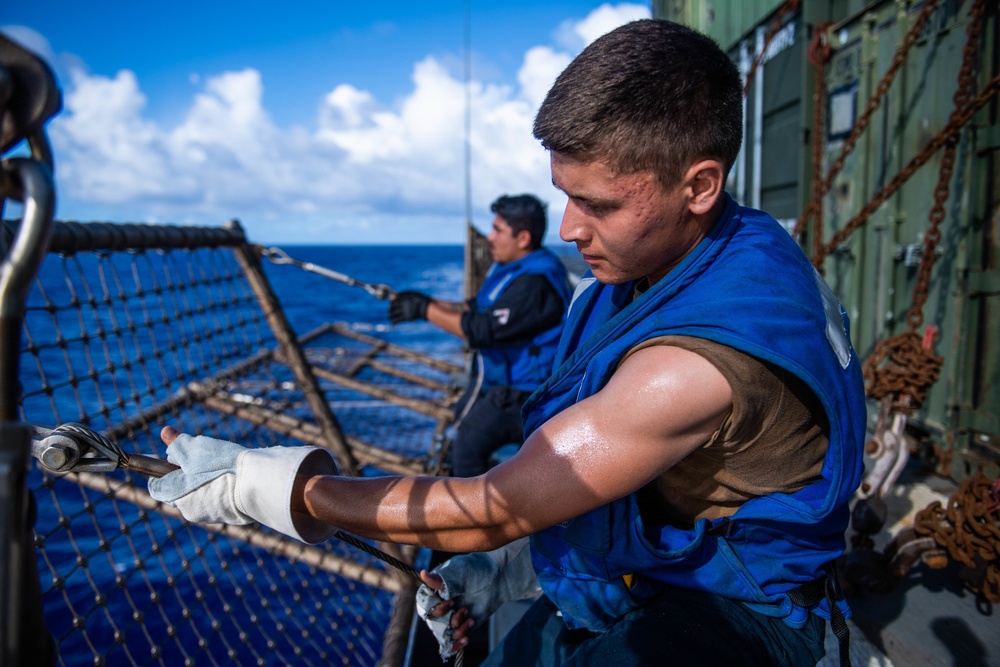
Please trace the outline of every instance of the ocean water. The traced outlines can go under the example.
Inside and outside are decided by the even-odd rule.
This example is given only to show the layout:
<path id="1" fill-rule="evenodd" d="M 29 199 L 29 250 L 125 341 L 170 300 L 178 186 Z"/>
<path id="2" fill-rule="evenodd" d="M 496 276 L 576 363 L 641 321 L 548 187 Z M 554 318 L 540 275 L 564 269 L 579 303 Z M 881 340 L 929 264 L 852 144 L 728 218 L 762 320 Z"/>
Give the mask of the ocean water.
<path id="1" fill-rule="evenodd" d="M 385 284 L 396 291 L 417 290 L 448 300 L 461 300 L 463 292 L 463 265 L 464 249 L 460 246 L 283 246 L 282 250 L 295 260 L 312 263 L 372 284 Z M 298 333 L 303 334 L 329 320 L 371 325 L 372 329 L 400 340 L 409 340 L 417 347 L 434 346 L 449 339 L 438 335 L 435 327 L 425 323 L 409 323 L 404 327 L 391 327 L 387 316 L 388 302 L 379 300 L 357 287 L 351 287 L 291 265 L 279 265 L 263 260 L 265 270 L 292 326 Z"/>
<path id="2" fill-rule="evenodd" d="M 77 562 L 68 574 L 61 565 L 55 571 L 43 558 L 38 561 L 45 598 L 46 624 L 59 641 L 61 663 L 69 665 L 95 664 L 95 652 L 109 652 L 106 664 L 129 664 L 139 656 L 126 657 L 121 650 L 113 619 L 130 620 L 134 609 L 148 604 L 126 599 L 122 588 L 116 586 L 116 576 L 132 581 L 144 576 L 155 589 L 171 590 L 162 579 L 162 571 L 176 572 L 178 581 L 188 568 L 199 567 L 189 553 L 167 550 L 160 553 L 154 545 L 168 542 L 177 523 L 155 520 L 130 526 L 131 539 L 139 553 L 155 553 L 167 567 L 144 569 L 113 543 L 105 550 L 102 533 L 112 534 L 128 522 L 115 514 L 107 503 L 93 503 L 73 484 L 40 485 L 41 474 L 34 470 L 29 481 L 38 503 L 39 527 L 44 526 L 46 556 L 56 563 Z M 392 326 L 388 318 L 388 302 L 377 299 L 362 289 L 343 284 L 292 265 L 276 265 L 264 259 L 263 267 L 294 331 L 301 336 L 327 322 L 348 323 L 356 330 L 385 338 L 394 343 L 433 354 L 453 357 L 461 342 L 424 321 Z M 461 300 L 463 292 L 463 248 L 459 246 L 285 246 L 281 248 L 294 260 L 312 263 L 369 283 L 385 283 L 395 290 L 419 290 L 448 300 Z M 139 658 L 138 663 L 183 664 L 182 649 L 171 646 L 171 621 L 189 612 L 182 600 L 191 600 L 197 591 L 177 584 L 176 604 L 164 594 L 154 615 L 151 607 L 142 623 L 144 633 L 162 637 L 166 652 L 159 659 Z M 62 301 L 72 290 L 72 276 L 44 267 L 40 279 L 51 298 Z M 229 567 L 255 573 L 261 572 L 261 563 L 235 551 L 217 556 Z M 58 515 L 92 516 L 93 528 L 88 527 L 89 521 L 74 521 L 72 535 L 53 524 Z M 384 616 L 388 601 L 374 599 L 370 605 L 349 610 L 359 618 L 369 613 Z M 368 664 L 370 655 L 346 656 L 342 664 Z M 25 364 L 21 376 L 27 388 L 38 374 Z M 274 639 L 261 637 L 258 654 L 267 654 Z M 56 413 L 73 416 L 76 406 L 58 407 Z M 106 594 L 99 607 L 94 607 L 94 590 Z M 87 626 L 87 640 L 72 629 L 83 625 Z M 64 578 L 61 590 L 51 590 L 55 578 Z M 205 663 L 227 662 L 224 652 Z M 93 554 L 92 562 L 81 561 L 80 554 Z M 377 636 L 368 643 L 381 648 Z M 205 626 L 204 635 L 212 636 L 211 627 Z M 253 600 L 254 592 L 247 592 L 246 600 Z M 242 613 L 235 609 L 228 614 L 235 617 Z M 280 572 L 261 575 L 280 577 Z M 242 614 L 252 616 L 252 607 Z"/>

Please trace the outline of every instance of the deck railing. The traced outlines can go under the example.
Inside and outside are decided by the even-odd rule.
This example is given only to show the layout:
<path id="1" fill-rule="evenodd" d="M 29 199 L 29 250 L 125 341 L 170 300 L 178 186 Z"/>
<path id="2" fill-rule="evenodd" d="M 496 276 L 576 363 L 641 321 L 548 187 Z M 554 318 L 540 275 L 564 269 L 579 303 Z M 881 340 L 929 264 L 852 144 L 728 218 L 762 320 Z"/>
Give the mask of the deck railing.
<path id="1" fill-rule="evenodd" d="M 17 420 L 47 429 L 73 421 L 99 433 L 123 451 L 162 458 L 166 450 L 157 434 L 164 424 L 256 446 L 310 444 L 330 449 L 346 475 L 390 472 L 438 475 L 443 469 L 447 429 L 453 418 L 460 349 L 453 361 L 432 358 L 339 325 L 327 325 L 300 337 L 293 331 L 260 264 L 261 249 L 249 243 L 237 222 L 218 228 L 95 223 L 56 222 L 37 278 L 27 291 L 20 348 Z M 413 582 L 368 553 L 336 541 L 308 547 L 264 528 L 194 526 L 148 496 L 144 476 L 128 472 L 53 472 L 34 461 L 25 481 L 37 507 L 34 531 L 45 623 L 56 643 L 59 664 L 401 664 L 412 611 Z M 0 229 L 0 250 L 6 251 L 20 224 L 9 220 Z M 413 563 L 415 552 L 378 544 L 405 563 Z"/>

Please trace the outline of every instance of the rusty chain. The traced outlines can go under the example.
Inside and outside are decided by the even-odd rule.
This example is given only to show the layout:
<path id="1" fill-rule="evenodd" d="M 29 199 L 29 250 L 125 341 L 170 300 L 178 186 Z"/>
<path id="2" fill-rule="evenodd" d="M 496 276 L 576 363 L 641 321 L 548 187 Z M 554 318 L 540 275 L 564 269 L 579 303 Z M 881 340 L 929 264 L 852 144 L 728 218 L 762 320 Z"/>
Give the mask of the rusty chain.
<path id="1" fill-rule="evenodd" d="M 826 257 L 867 221 L 868 217 L 891 197 L 921 167 L 939 150 L 949 141 L 957 137 L 959 133 L 978 111 L 1000 91 L 1000 73 L 986 84 L 979 94 L 969 99 L 968 103 L 961 108 L 953 109 L 946 126 L 885 186 L 840 230 L 823 246 L 821 254 L 813 258 L 814 265 L 820 265 Z M 974 13 L 978 7 L 983 12 L 985 0 L 978 0 L 972 9 Z"/>
<path id="2" fill-rule="evenodd" d="M 813 174 L 813 188 L 814 196 L 795 225 L 793 236 L 799 238 L 812 215 L 819 206 L 822 199 L 831 189 L 834 180 L 841 171 L 861 135 L 867 128 L 873 115 L 877 111 L 897 74 L 905 63 L 909 52 L 919 38 L 925 26 L 940 0 L 929 0 L 921 10 L 896 53 L 889 67 L 878 84 L 874 93 L 846 139 L 837 158 L 833 161 L 826 176 L 821 178 L 821 168 L 814 163 Z M 822 125 L 814 124 L 813 134 L 816 138 L 815 143 L 821 145 Z"/>
<path id="3" fill-rule="evenodd" d="M 752 83 L 756 72 L 762 64 L 771 43 L 782 25 L 784 18 L 799 8 L 801 0 L 786 0 L 779 8 L 774 18 L 771 23 L 763 41 L 760 51 L 756 56 L 746 77 L 743 90 L 743 94 L 745 97 Z"/>
<path id="4" fill-rule="evenodd" d="M 944 359 L 935 355 L 923 342 L 917 333 L 910 331 L 879 342 L 864 365 L 863 371 L 867 396 L 880 400 L 886 396 L 895 397 L 892 406 L 894 412 L 909 414 L 923 403 L 927 391 L 938 379 Z"/>
<path id="5" fill-rule="evenodd" d="M 957 134 L 947 141 L 942 156 L 938 182 L 934 194 L 934 203 L 929 214 L 929 225 L 923 241 L 923 250 L 918 271 L 911 308 L 907 320 L 911 331 L 915 331 L 923 322 L 923 307 L 927 299 L 931 272 L 935 259 L 935 251 L 941 237 L 940 226 L 946 217 L 945 204 L 950 193 L 950 183 L 954 169 L 958 138 Z M 975 77 L 977 73 L 978 53 L 985 9 L 985 0 L 978 0 L 971 8 L 958 83 L 953 99 L 954 110 L 963 109 L 968 105 L 975 87 Z"/>
<path id="6" fill-rule="evenodd" d="M 896 406 L 907 414 L 922 403 L 927 391 L 938 379 L 943 358 L 934 355 L 926 340 L 922 343 L 917 330 L 923 323 L 923 309 L 928 297 L 931 274 L 936 257 L 936 249 L 941 237 L 940 227 L 946 216 L 945 205 L 950 194 L 950 184 L 953 174 L 958 142 L 958 131 L 967 121 L 959 122 L 963 116 L 971 120 L 972 115 L 964 112 L 972 105 L 979 45 L 986 2 L 978 0 L 971 8 L 958 84 L 953 97 L 953 110 L 947 125 L 956 129 L 940 142 L 944 149 L 927 230 L 924 235 L 922 252 L 907 320 L 908 331 L 879 342 L 865 364 L 864 371 L 868 395 L 877 399 L 889 394 L 897 395 Z"/>
<path id="7" fill-rule="evenodd" d="M 976 472 L 971 478 L 962 483 L 958 491 L 949 498 L 946 508 L 937 500 L 915 515 L 914 528 L 917 534 L 931 536 L 937 544 L 946 549 L 951 559 L 975 572 L 977 580 L 965 580 L 970 588 L 992 603 L 1000 603 L 1000 481 L 991 481 L 980 472 Z"/>
<path id="8" fill-rule="evenodd" d="M 939 134 L 934 137 L 920 153 L 916 156 L 881 190 L 840 230 L 822 247 L 822 256 L 813 258 L 814 265 L 821 263 L 824 258 L 839 246 L 867 221 L 868 217 L 883 204 L 924 164 L 949 140 L 957 135 L 968 121 L 1000 91 L 1000 74 L 998 74 L 984 88 L 964 109 L 953 115 L 952 119 Z"/>
<path id="9" fill-rule="evenodd" d="M 825 129 L 825 66 L 832 51 L 829 39 L 829 30 L 832 23 L 821 23 L 815 27 L 814 34 L 807 51 L 807 59 L 815 69 L 812 101 L 814 114 L 813 121 L 812 162 L 811 164 L 814 176 L 820 174 L 822 170 L 824 127 Z M 811 202 L 807 209 L 813 211 L 813 248 L 814 254 L 820 250 L 824 233 L 823 228 L 822 199 L 826 192 L 821 188 L 814 188 Z"/>

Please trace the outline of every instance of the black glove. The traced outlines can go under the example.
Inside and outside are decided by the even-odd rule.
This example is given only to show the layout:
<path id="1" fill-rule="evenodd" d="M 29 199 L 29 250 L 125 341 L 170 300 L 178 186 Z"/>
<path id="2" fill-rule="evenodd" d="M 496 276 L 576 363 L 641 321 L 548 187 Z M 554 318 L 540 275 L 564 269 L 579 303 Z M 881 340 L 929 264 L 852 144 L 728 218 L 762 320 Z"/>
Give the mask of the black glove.
<path id="1" fill-rule="evenodd" d="M 411 291 L 405 291 L 397 294 L 395 298 L 391 301 L 389 308 L 389 320 L 394 324 L 422 319 L 426 319 L 426 311 L 431 298 L 423 293 Z"/>

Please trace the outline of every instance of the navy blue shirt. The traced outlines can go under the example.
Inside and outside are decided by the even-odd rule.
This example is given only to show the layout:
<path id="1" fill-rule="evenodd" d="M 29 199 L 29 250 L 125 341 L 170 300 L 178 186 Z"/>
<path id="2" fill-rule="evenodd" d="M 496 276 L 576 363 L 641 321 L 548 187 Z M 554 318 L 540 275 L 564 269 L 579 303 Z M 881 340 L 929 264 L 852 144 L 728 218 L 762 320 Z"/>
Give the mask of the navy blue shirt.
<path id="1" fill-rule="evenodd" d="M 558 325 L 562 319 L 565 305 L 557 291 L 545 276 L 533 274 L 521 276 L 513 280 L 489 310 L 478 312 L 475 299 L 468 301 L 470 310 L 463 313 L 461 319 L 461 327 L 471 347 L 478 349 L 525 343 L 537 334 Z"/>

